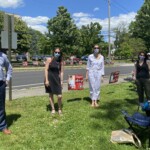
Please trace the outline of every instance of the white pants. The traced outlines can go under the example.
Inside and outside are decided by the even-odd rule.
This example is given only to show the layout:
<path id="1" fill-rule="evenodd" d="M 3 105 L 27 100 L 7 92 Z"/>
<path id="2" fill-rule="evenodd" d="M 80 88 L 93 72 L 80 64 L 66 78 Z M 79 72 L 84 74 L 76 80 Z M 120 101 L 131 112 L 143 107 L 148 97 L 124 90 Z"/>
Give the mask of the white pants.
<path id="1" fill-rule="evenodd" d="M 90 95 L 91 100 L 98 100 L 100 98 L 100 94 L 101 80 L 101 71 L 89 71 L 89 76 L 88 74 L 89 81 Z"/>

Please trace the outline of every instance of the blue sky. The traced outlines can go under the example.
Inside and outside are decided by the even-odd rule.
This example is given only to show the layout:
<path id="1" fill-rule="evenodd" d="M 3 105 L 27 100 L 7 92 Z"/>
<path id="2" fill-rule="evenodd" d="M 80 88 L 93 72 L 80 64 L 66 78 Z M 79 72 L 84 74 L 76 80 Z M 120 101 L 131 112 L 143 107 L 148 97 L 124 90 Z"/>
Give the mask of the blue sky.
<path id="1" fill-rule="evenodd" d="M 42 33 L 47 32 L 46 24 L 48 20 L 49 19 L 55 16 L 59 6 L 63 6 L 67 8 L 73 19 L 74 19 L 77 26 L 80 27 L 83 25 L 87 25 L 91 22 L 98 22 L 102 25 L 102 29 L 103 33 L 107 33 L 108 29 L 108 0 L 0 0 L 0 10 L 21 16 L 24 21 L 31 27 L 34 29 L 41 31 Z M 111 29 L 115 28 L 116 27 L 123 22 L 128 25 L 131 21 L 133 21 L 137 12 L 143 4 L 145 0 L 110 0 L 111 4 L 110 6 L 111 16 Z"/>

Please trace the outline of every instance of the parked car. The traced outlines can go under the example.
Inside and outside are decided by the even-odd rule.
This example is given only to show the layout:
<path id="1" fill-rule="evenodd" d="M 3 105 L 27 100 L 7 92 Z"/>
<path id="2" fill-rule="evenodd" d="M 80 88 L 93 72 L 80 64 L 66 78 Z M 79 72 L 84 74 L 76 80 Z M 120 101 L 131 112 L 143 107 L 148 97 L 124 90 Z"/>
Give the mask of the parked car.
<path id="1" fill-rule="evenodd" d="M 20 61 L 27 61 L 27 59 L 26 55 L 22 54 L 16 56 L 16 60 L 19 62 Z"/>
<path id="2" fill-rule="evenodd" d="M 81 57 L 81 60 L 86 61 L 88 60 L 88 55 L 85 55 Z"/>
<path id="3" fill-rule="evenodd" d="M 33 61 L 41 61 L 41 56 L 37 55 L 33 55 L 32 58 Z"/>
<path id="4" fill-rule="evenodd" d="M 50 57 L 52 57 L 52 55 L 44 55 L 43 58 L 43 60 L 45 60 Z"/>

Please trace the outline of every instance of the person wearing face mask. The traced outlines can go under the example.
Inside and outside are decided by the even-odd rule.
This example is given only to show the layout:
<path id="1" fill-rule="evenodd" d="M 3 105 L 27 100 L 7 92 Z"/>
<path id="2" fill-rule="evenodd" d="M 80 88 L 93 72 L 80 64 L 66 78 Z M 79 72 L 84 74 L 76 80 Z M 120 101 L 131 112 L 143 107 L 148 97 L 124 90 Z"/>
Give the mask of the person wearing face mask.
<path id="1" fill-rule="evenodd" d="M 144 52 L 140 52 L 138 56 L 138 59 L 135 64 L 135 74 L 134 76 L 135 82 L 137 86 L 137 90 L 139 99 L 139 103 L 143 103 L 144 101 L 144 92 L 146 96 L 147 101 L 148 100 L 150 100 L 150 79 L 149 68 L 147 62 L 147 54 Z"/>
<path id="2" fill-rule="evenodd" d="M 62 92 L 63 76 L 63 66 L 62 53 L 60 49 L 61 48 L 56 48 L 54 51 L 53 56 L 52 58 L 48 58 L 45 65 L 45 89 L 46 93 L 49 93 L 49 98 L 51 107 L 52 111 L 51 109 L 51 114 L 55 114 L 54 99 L 54 94 L 58 95 L 57 96 L 58 102 L 58 113 L 61 114 L 62 114 Z"/>
<path id="3" fill-rule="evenodd" d="M 101 55 L 99 46 L 97 45 L 95 45 L 93 50 L 93 54 L 90 54 L 88 58 L 86 70 L 86 80 L 90 80 L 89 81 L 90 97 L 92 102 L 91 106 L 93 107 L 97 107 L 100 105 L 97 102 L 100 97 L 100 93 L 101 81 L 104 75 L 104 59 L 103 55 Z"/>

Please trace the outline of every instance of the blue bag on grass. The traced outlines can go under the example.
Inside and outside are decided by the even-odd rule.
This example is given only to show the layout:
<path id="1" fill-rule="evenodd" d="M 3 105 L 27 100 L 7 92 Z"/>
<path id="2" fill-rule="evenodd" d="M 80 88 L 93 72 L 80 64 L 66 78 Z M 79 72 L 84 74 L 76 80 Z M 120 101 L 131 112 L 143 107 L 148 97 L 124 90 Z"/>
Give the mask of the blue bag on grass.
<path id="1" fill-rule="evenodd" d="M 150 111 L 150 101 L 145 101 L 145 102 L 141 104 L 142 110 L 145 111 Z"/>

